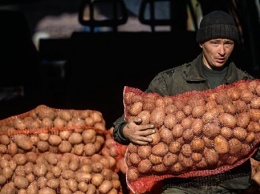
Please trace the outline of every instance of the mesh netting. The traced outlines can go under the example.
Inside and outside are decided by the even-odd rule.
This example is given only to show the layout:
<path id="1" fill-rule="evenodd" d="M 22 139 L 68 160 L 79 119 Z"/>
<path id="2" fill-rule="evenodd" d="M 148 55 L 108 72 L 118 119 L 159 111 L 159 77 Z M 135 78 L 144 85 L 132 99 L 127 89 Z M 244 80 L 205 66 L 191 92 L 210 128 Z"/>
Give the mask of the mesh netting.
<path id="1" fill-rule="evenodd" d="M 43 105 L 39 105 L 34 109 L 19 115 L 9 117 L 0 121 L 0 193 L 84 193 L 88 192 L 93 193 L 122 193 L 122 187 L 120 178 L 118 174 L 119 168 L 117 162 L 118 157 L 124 158 L 118 145 L 112 138 L 112 130 L 105 130 L 105 121 L 100 111 L 92 110 L 56 109 Z"/>
<path id="2" fill-rule="evenodd" d="M 194 91 L 188 92 L 174 96 L 161 96 L 155 93 L 146 93 L 136 88 L 124 87 L 124 102 L 125 120 L 130 121 L 137 117 L 142 118 L 142 124 L 154 124 L 156 133 L 151 135 L 153 142 L 148 145 L 144 146 L 129 144 L 126 152 L 125 159 L 128 168 L 126 173 L 128 185 L 134 192 L 143 193 L 150 190 L 157 181 L 172 177 L 178 177 L 185 178 L 199 176 L 206 176 L 213 175 L 225 172 L 244 163 L 255 151 L 260 140 L 260 80 L 244 80 L 228 85 L 221 85 L 215 89 L 203 91 Z"/>

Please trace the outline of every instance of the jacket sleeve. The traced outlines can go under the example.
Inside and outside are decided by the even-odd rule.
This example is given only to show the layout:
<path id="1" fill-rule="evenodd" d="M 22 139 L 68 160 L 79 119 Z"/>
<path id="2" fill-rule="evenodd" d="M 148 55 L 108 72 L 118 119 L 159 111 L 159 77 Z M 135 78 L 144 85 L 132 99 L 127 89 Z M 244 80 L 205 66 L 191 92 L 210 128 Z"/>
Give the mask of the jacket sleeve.
<path id="1" fill-rule="evenodd" d="M 260 161 L 260 149 L 259 146 L 256 152 L 252 157 L 254 159 L 258 161 Z"/>
<path id="2" fill-rule="evenodd" d="M 113 124 L 114 128 L 113 133 L 113 137 L 115 141 L 119 143 L 124 145 L 128 145 L 130 143 L 129 139 L 128 139 L 124 136 L 123 131 L 122 131 L 124 127 L 127 123 L 124 119 L 124 114 L 116 120 Z"/>

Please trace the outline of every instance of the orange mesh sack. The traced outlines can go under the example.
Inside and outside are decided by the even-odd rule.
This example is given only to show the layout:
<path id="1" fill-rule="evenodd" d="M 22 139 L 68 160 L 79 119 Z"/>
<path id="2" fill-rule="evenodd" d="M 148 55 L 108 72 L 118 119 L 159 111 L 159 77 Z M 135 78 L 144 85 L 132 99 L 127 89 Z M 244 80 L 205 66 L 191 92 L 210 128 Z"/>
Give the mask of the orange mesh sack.
<path id="1" fill-rule="evenodd" d="M 34 193 L 40 192 L 45 193 L 86 193 L 87 191 L 91 193 L 122 193 L 122 186 L 119 178 L 117 162 L 118 157 L 122 158 L 122 153 L 119 152 L 118 144 L 114 142 L 111 136 L 111 130 L 105 130 L 105 122 L 100 112 L 95 110 L 56 109 L 43 105 L 39 105 L 34 109 L 19 115 L 13 116 L 0 121 L 0 193 L 23 193 L 27 192 Z"/>
<path id="2" fill-rule="evenodd" d="M 13 155 L 17 153 L 22 153 L 30 151 L 42 153 L 44 152 L 63 153 L 70 153 L 82 156 L 90 156 L 101 151 L 105 141 L 106 135 L 108 132 L 105 128 L 105 122 L 100 112 L 95 110 L 76 110 L 56 109 L 43 105 L 39 105 L 34 109 L 25 113 L 7 118 L 0 121 L 0 140 L 1 154 L 8 154 Z"/>
<path id="3" fill-rule="evenodd" d="M 141 117 L 143 124 L 154 124 L 157 133 L 151 135 L 153 142 L 145 146 L 141 146 L 130 143 L 126 149 L 125 159 L 127 166 L 126 177 L 129 188 L 135 193 L 144 193 L 151 190 L 154 185 L 165 178 L 174 177 L 180 177 L 184 178 L 196 176 L 207 176 L 222 173 L 242 164 L 255 152 L 260 140 L 260 80 L 246 80 L 227 85 L 222 85 L 213 90 L 199 91 L 193 91 L 173 96 L 161 96 L 155 93 L 146 93 L 136 88 L 124 87 L 124 104 L 125 120 L 130 121 L 137 117 Z"/>
<path id="4" fill-rule="evenodd" d="M 108 134 L 106 135 L 106 139 L 104 147 L 102 149 L 102 154 L 109 157 L 113 157 L 116 161 L 116 167 L 115 171 L 120 172 L 122 172 L 124 175 L 126 172 L 126 166 L 124 158 L 127 147 L 126 145 L 119 144 L 119 143 L 115 141 L 113 137 L 113 133 L 114 127 L 111 127 L 109 130 Z"/>

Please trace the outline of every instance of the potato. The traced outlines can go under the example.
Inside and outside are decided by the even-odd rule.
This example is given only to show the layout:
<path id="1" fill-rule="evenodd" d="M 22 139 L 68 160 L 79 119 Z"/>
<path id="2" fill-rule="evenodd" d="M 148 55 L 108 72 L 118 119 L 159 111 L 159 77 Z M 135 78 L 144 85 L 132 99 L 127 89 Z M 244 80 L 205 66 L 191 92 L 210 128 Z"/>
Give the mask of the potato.
<path id="1" fill-rule="evenodd" d="M 86 143 L 84 147 L 84 152 L 86 156 L 91 156 L 95 154 L 96 152 L 96 148 L 94 144 L 92 143 Z"/>
<path id="2" fill-rule="evenodd" d="M 142 111 L 136 116 L 142 119 L 142 124 L 149 124 L 150 120 L 150 113 L 148 110 L 144 110 Z"/>
<path id="3" fill-rule="evenodd" d="M 162 157 L 168 152 L 168 148 L 167 144 L 163 143 L 164 142 L 159 142 L 158 144 L 153 146 L 151 152 L 153 154 L 158 156 L 162 156 Z"/>
<path id="4" fill-rule="evenodd" d="M 93 162 L 91 165 L 92 169 L 92 172 L 97 173 L 99 173 L 104 169 L 104 165 L 99 161 L 95 161 L 97 162 Z"/>
<path id="5" fill-rule="evenodd" d="M 153 165 L 159 164 L 162 163 L 163 158 L 161 156 L 157 156 L 152 154 L 149 156 L 149 159 Z M 139 163 L 138 161 L 137 165 Z"/>
<path id="6" fill-rule="evenodd" d="M 193 118 L 198 118 L 203 116 L 206 111 L 205 105 L 196 105 L 192 110 L 192 114 Z"/>
<path id="7" fill-rule="evenodd" d="M 199 153 L 193 152 L 191 158 L 195 163 L 197 163 L 201 161 L 203 156 L 201 155 L 203 154 Z"/>
<path id="8" fill-rule="evenodd" d="M 57 135 L 51 134 L 49 137 L 48 141 L 50 145 L 54 146 L 58 146 L 62 141 L 61 137 Z"/>
<path id="9" fill-rule="evenodd" d="M 109 192 L 113 187 L 112 183 L 110 183 L 112 182 L 108 180 L 104 180 L 98 188 L 98 189 L 100 193 L 101 194 L 105 194 Z"/>
<path id="10" fill-rule="evenodd" d="M 239 140 L 243 142 L 246 138 L 247 136 L 247 130 L 241 127 L 236 127 L 233 129 L 233 133 L 234 137 L 235 137 Z"/>
<path id="11" fill-rule="evenodd" d="M 187 128 L 189 129 L 185 129 L 183 132 L 182 136 L 184 141 L 189 142 L 193 139 L 194 135 L 194 134 L 191 128 Z"/>
<path id="12" fill-rule="evenodd" d="M 207 165 L 210 168 L 215 168 L 217 165 L 219 160 L 219 156 L 215 150 L 214 149 L 210 149 L 206 148 L 204 151 L 204 154 Z"/>
<path id="13" fill-rule="evenodd" d="M 166 115 L 171 114 L 175 115 L 178 110 L 178 108 L 173 104 L 169 104 L 165 107 L 165 111 Z"/>
<path id="14" fill-rule="evenodd" d="M 250 109 L 249 112 L 250 117 L 252 121 L 254 121 L 259 122 L 260 118 L 260 109 Z"/>
<path id="15" fill-rule="evenodd" d="M 85 182 L 80 182 L 79 181 L 78 186 L 79 191 L 86 193 L 88 189 L 88 184 Z"/>
<path id="16" fill-rule="evenodd" d="M 17 134 L 19 135 L 14 135 L 13 140 L 17 145 L 19 149 L 20 148 L 26 151 L 28 151 L 32 149 L 33 148 L 33 144 L 30 139 L 30 137 L 24 134 Z"/>
<path id="17" fill-rule="evenodd" d="M 181 150 L 181 154 L 182 154 L 186 157 L 190 157 L 192 154 L 192 150 L 190 144 L 184 144 L 183 146 L 182 144 Z"/>
<path id="18" fill-rule="evenodd" d="M 140 158 L 143 159 L 149 158 L 149 157 L 151 154 L 152 149 L 151 146 L 147 145 L 142 145 L 144 146 L 138 146 L 137 152 Z"/>
<path id="19" fill-rule="evenodd" d="M 214 149 L 215 149 L 217 153 L 221 154 L 225 154 L 229 152 L 229 147 L 228 140 L 223 137 L 224 136 L 219 135 L 215 137 L 214 140 Z"/>
<path id="20" fill-rule="evenodd" d="M 237 139 L 235 138 L 233 138 L 228 141 L 229 145 L 229 149 L 230 149 L 229 153 L 233 155 L 239 153 L 237 152 L 241 151 L 242 147 L 242 143 Z"/>
<path id="21" fill-rule="evenodd" d="M 59 184 L 60 182 L 58 178 L 52 178 L 47 181 L 47 186 L 51 188 L 56 190 L 57 189 L 59 188 Z"/>
<path id="22" fill-rule="evenodd" d="M 47 117 L 46 117 L 42 119 L 41 123 L 41 127 L 44 128 L 52 128 L 54 125 L 53 120 L 51 118 Z"/>
<path id="23" fill-rule="evenodd" d="M 75 193 L 78 189 L 77 186 L 78 185 L 77 181 L 73 178 L 72 178 L 68 180 L 67 179 L 67 184 L 69 189 L 73 192 Z"/>
<path id="24" fill-rule="evenodd" d="M 70 170 L 65 170 L 61 173 L 62 177 L 63 178 L 67 180 L 74 178 L 74 171 Z"/>
<path id="25" fill-rule="evenodd" d="M 15 194 L 16 190 L 15 187 L 14 182 L 10 182 L 6 184 L 1 188 L 1 189 L 0 193 L 3 194 Z"/>
<path id="26" fill-rule="evenodd" d="M 227 140 L 233 136 L 233 130 L 229 129 L 231 128 L 226 127 L 222 127 L 220 131 L 220 135 L 221 135 Z"/>
<path id="27" fill-rule="evenodd" d="M 31 183 L 36 180 L 35 175 L 32 173 L 28 174 L 24 177 L 30 182 L 28 183 Z"/>
<path id="28" fill-rule="evenodd" d="M 182 125 L 180 124 L 176 124 L 174 128 L 172 129 L 172 133 L 175 138 L 178 138 L 182 136 L 184 131 L 184 129 Z"/>
<path id="29" fill-rule="evenodd" d="M 182 110 L 178 110 L 175 114 L 178 124 L 179 123 L 187 116 L 185 114 Z"/>
<path id="30" fill-rule="evenodd" d="M 72 119 L 72 115 L 70 111 L 68 110 L 61 110 L 57 113 L 59 117 L 67 122 L 71 120 Z"/>
<path id="31" fill-rule="evenodd" d="M 256 97 L 252 99 L 250 103 L 250 107 L 254 109 L 259 109 L 260 107 L 260 97 Z"/>
<path id="32" fill-rule="evenodd" d="M 53 153 L 49 152 L 48 152 L 44 154 L 46 161 L 51 165 L 56 165 L 59 159 L 57 155 Z"/>
<path id="33" fill-rule="evenodd" d="M 183 165 L 178 162 L 176 163 L 172 166 L 170 168 L 171 172 L 175 175 L 181 174 L 184 170 L 184 167 L 182 166 Z"/>
<path id="34" fill-rule="evenodd" d="M 184 156 L 181 152 L 178 156 L 178 162 L 185 168 L 190 168 L 193 164 L 193 160 L 189 157 Z"/>
<path id="35" fill-rule="evenodd" d="M 97 192 L 96 186 L 92 184 L 88 184 L 88 189 L 86 193 L 87 194 L 96 194 Z"/>
<path id="36" fill-rule="evenodd" d="M 143 108 L 141 107 L 143 107 L 143 103 L 141 102 L 137 102 L 133 103 L 130 107 L 129 112 L 132 116 L 136 116 L 141 112 Z"/>
<path id="37" fill-rule="evenodd" d="M 136 181 L 139 177 L 139 172 L 137 168 L 131 167 L 127 169 L 127 180 L 131 182 L 132 182 Z"/>
<path id="38" fill-rule="evenodd" d="M 180 123 L 181 123 L 182 126 L 184 130 L 186 129 L 190 129 L 192 124 L 192 117 L 185 117 L 187 118 L 183 118 Z"/>
<path id="39" fill-rule="evenodd" d="M 91 178 L 92 178 L 91 173 L 88 173 L 76 171 L 75 174 L 75 180 L 79 183 L 83 182 L 88 183 L 90 182 Z"/>
<path id="40" fill-rule="evenodd" d="M 26 129 L 27 126 L 26 126 L 25 122 L 21 119 L 17 117 L 17 119 L 16 117 L 13 121 L 13 127 L 17 130 L 22 130 Z"/>
<path id="41" fill-rule="evenodd" d="M 136 153 L 130 153 L 128 157 L 131 163 L 135 165 L 137 165 L 141 160 L 140 156 Z"/>
<path id="42" fill-rule="evenodd" d="M 190 147 L 193 152 L 199 152 L 203 151 L 204 147 L 205 149 L 205 144 L 203 140 L 200 138 L 194 137 L 196 138 L 193 138 L 190 144 Z"/>
<path id="43" fill-rule="evenodd" d="M 5 176 L 1 174 L 0 175 L 0 186 L 3 187 L 1 186 L 5 184 L 7 180 Z"/>
<path id="44" fill-rule="evenodd" d="M 193 109 L 191 105 L 188 104 L 183 107 L 183 111 L 186 116 L 188 116 L 192 114 L 192 111 Z"/>
<path id="45" fill-rule="evenodd" d="M 96 140 L 96 135 L 97 135 L 95 130 L 93 129 L 86 129 L 88 130 L 84 130 L 82 134 L 83 142 L 86 143 L 94 143 Z"/>
<path id="46" fill-rule="evenodd" d="M 154 125 L 155 127 L 159 127 L 163 124 L 165 116 L 165 112 L 163 108 L 161 107 L 157 107 L 151 112 L 150 119 L 150 123 Z"/>
<path id="47" fill-rule="evenodd" d="M 68 166 L 70 170 L 77 171 L 78 170 L 80 166 L 80 162 L 79 159 L 75 158 L 74 159 L 70 161 L 69 166 Z"/>
<path id="48" fill-rule="evenodd" d="M 80 144 L 74 145 L 72 149 L 72 153 L 76 154 L 77 155 L 82 155 L 84 151 L 84 144 L 82 143 Z"/>
<path id="49" fill-rule="evenodd" d="M 219 125 L 217 124 L 219 123 L 208 123 L 204 125 L 203 132 L 204 135 L 209 138 L 213 138 L 217 136 L 220 132 L 220 130 L 221 130 Z"/>
<path id="50" fill-rule="evenodd" d="M 220 124 L 222 124 L 224 126 L 232 128 L 236 126 L 237 121 L 236 117 L 228 113 L 221 113 L 219 116 L 219 120 Z"/>
<path id="51" fill-rule="evenodd" d="M 27 189 L 27 194 L 33 194 L 38 193 L 38 190 L 37 183 L 38 182 L 34 181 L 31 183 L 30 184 Z"/>
<path id="52" fill-rule="evenodd" d="M 11 168 L 12 167 L 5 167 L 4 169 L 3 167 L 2 174 L 6 179 L 7 179 L 11 178 L 14 172 Z"/>
<path id="53" fill-rule="evenodd" d="M 254 97 L 253 93 L 247 89 L 245 89 L 245 91 L 244 89 L 242 93 L 241 91 L 240 98 L 241 100 L 247 103 L 250 103 L 251 101 Z"/>
<path id="54" fill-rule="evenodd" d="M 21 176 L 14 176 L 14 184 L 16 188 L 20 189 L 24 189 L 28 187 L 29 183 L 29 182 L 25 177 Z"/>
<path id="55" fill-rule="evenodd" d="M 45 141 L 39 141 L 37 144 L 37 148 L 39 152 L 45 152 L 49 150 L 50 148 L 49 143 Z"/>
<path id="56" fill-rule="evenodd" d="M 25 172 L 25 166 L 18 165 L 16 168 L 14 174 L 15 172 L 15 176 L 21 176 L 25 177 L 26 173 Z"/>
<path id="57" fill-rule="evenodd" d="M 47 141 L 49 138 L 49 134 L 47 133 L 39 133 L 38 135 L 39 139 L 43 141 Z"/>
<path id="58" fill-rule="evenodd" d="M 76 144 L 80 144 L 82 142 L 83 138 L 81 134 L 76 132 L 73 132 L 70 136 L 68 140 L 69 140 L 69 141 L 72 145 Z"/>
<path id="59" fill-rule="evenodd" d="M 99 187 L 102 183 L 104 180 L 104 178 L 102 174 L 100 173 L 92 173 L 92 177 L 91 182 L 94 186 Z"/>
<path id="60" fill-rule="evenodd" d="M 69 130 L 63 130 L 59 132 L 59 136 L 64 140 L 68 140 L 71 134 L 71 131 Z"/>
<path id="61" fill-rule="evenodd" d="M 167 153 L 163 158 L 163 162 L 162 160 L 163 163 L 166 167 L 170 167 L 175 164 L 178 160 L 178 156 L 175 154 L 171 153 Z"/>
<path id="62" fill-rule="evenodd" d="M 104 121 L 103 117 L 101 112 L 97 111 L 94 111 L 94 110 L 90 112 L 90 117 L 93 119 L 94 123 L 98 123 L 105 124 Z"/>
<path id="63" fill-rule="evenodd" d="M 8 135 L 0 135 L 0 144 L 7 145 L 10 143 L 10 139 Z"/>
<path id="64" fill-rule="evenodd" d="M 54 119 L 56 116 L 55 110 L 47 106 L 43 105 L 38 105 L 34 110 L 39 118 L 42 120 L 42 119 L 47 117 L 51 119 L 51 120 L 55 120 Z"/>
<path id="65" fill-rule="evenodd" d="M 56 191 L 54 189 L 47 187 L 43 188 L 41 188 L 38 192 L 38 194 L 56 194 Z"/>
<path id="66" fill-rule="evenodd" d="M 224 112 L 229 113 L 233 115 L 236 113 L 236 108 L 232 102 L 224 104 L 223 103 L 223 108 Z"/>
<path id="67" fill-rule="evenodd" d="M 177 123 L 177 120 L 174 114 L 167 114 L 164 119 L 164 126 L 167 127 L 167 128 L 172 130 Z"/>
<path id="68" fill-rule="evenodd" d="M 61 118 L 60 117 L 56 117 L 53 122 L 53 126 L 56 127 L 61 127 L 59 128 L 64 127 L 67 125 L 67 122 Z"/>
<path id="69" fill-rule="evenodd" d="M 3 154 L 8 153 L 7 148 L 8 147 L 2 144 L 0 144 L 0 154 Z"/>
<path id="70" fill-rule="evenodd" d="M 174 141 L 170 143 L 168 148 L 170 152 L 174 154 L 178 153 L 181 149 L 182 145 L 181 143 L 177 141 Z"/>
<path id="71" fill-rule="evenodd" d="M 33 172 L 36 176 L 40 177 L 44 177 L 47 172 L 48 169 L 47 168 L 45 164 L 41 163 L 42 164 L 38 163 L 40 164 L 35 164 L 33 167 Z"/>
<path id="72" fill-rule="evenodd" d="M 61 153 L 67 153 L 71 152 L 72 148 L 72 144 L 68 141 L 64 140 L 59 144 L 58 149 Z"/>

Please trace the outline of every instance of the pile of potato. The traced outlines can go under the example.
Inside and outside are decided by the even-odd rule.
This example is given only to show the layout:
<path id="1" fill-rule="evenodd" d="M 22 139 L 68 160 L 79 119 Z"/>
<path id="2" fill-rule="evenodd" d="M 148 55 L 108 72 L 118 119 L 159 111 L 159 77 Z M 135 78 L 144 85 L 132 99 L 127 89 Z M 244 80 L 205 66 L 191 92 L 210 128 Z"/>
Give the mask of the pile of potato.
<path id="1" fill-rule="evenodd" d="M 122 187 L 118 171 L 116 143 L 112 139 L 111 130 L 106 130 L 105 126 L 105 122 L 100 112 L 93 110 L 76 110 L 56 109 L 48 107 L 44 105 L 40 105 L 34 109 L 23 114 L 11 117 L 0 121 L 0 193 L 53 194 L 60 193 L 95 194 L 93 193 L 108 194 L 117 194 L 122 193 Z"/>
<path id="2" fill-rule="evenodd" d="M 118 174 L 101 161 L 104 156 L 96 154 L 89 158 L 87 157 L 79 157 L 69 153 L 60 155 L 49 152 L 46 152 L 42 154 L 38 154 L 34 152 L 28 152 L 24 154 L 15 154 L 13 157 L 8 154 L 2 155 L 0 158 L 1 161 L 0 166 L 1 171 L 0 176 L 1 193 L 20 193 L 33 194 L 37 193 L 42 194 L 71 193 L 86 194 L 104 193 L 116 194 L 121 192 L 121 185 Z"/>
<path id="3" fill-rule="evenodd" d="M 17 153 L 24 153 L 30 151 L 42 153 L 49 151 L 55 153 L 70 153 L 82 156 L 91 156 L 95 153 L 100 152 L 105 141 L 105 122 L 100 112 L 91 110 L 84 110 L 80 111 L 74 110 L 58 110 L 42 105 L 40 105 L 35 109 L 21 116 L 17 116 L 3 120 L 1 125 L 0 148 L 0 153 L 13 155 Z"/>
<path id="4" fill-rule="evenodd" d="M 166 96 L 162 97 L 155 93 L 145 93 L 136 88 L 125 87 L 124 92 L 125 120 L 130 121 L 137 117 L 142 118 L 142 124 L 153 124 L 156 129 L 156 133 L 151 136 L 153 140 L 151 144 L 144 146 L 139 146 L 134 144 L 130 144 L 127 149 L 126 157 L 128 182 L 134 182 L 143 177 L 159 175 L 166 175 L 182 177 L 189 177 L 199 175 L 202 171 L 205 175 L 214 174 L 226 171 L 241 164 L 251 156 L 259 143 L 260 139 L 260 80 L 249 80 L 237 82 L 231 85 L 223 85 L 213 90 L 201 91 L 194 91 L 174 96 Z"/>

